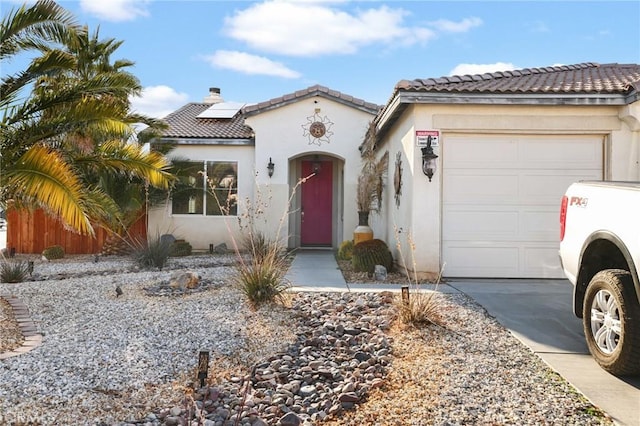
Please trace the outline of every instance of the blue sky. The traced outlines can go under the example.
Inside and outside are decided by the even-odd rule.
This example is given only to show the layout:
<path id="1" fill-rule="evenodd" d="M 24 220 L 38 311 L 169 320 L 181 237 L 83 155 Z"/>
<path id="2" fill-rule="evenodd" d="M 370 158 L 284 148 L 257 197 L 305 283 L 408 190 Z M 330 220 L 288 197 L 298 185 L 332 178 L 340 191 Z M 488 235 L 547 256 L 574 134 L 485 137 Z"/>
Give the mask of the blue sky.
<path id="1" fill-rule="evenodd" d="M 213 1 L 77 0 L 58 2 L 92 30 L 100 27 L 100 37 L 125 40 L 112 59 L 129 59 L 137 64 L 131 70 L 140 80 L 144 88 L 142 96 L 132 101 L 136 110 L 159 118 L 189 102 L 201 102 L 210 87 L 220 87 L 224 100 L 251 103 L 266 100 L 319 84 L 368 101 L 385 104 L 399 80 L 587 62 L 640 63 L 640 1 L 542 1 L 534 2 L 512 1 L 300 1 Z M 21 3 L 13 0 L 0 0 L 3 15 Z M 2 65 L 6 70 L 19 65 L 19 61 Z"/>

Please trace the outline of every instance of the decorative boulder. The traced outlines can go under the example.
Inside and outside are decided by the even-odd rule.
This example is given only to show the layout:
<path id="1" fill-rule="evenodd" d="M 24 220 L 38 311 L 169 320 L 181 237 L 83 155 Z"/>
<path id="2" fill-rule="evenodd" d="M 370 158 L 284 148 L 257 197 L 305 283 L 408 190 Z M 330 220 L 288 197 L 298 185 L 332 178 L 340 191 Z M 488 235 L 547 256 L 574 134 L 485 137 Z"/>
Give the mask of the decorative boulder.
<path id="1" fill-rule="evenodd" d="M 198 287 L 199 283 L 199 279 L 198 275 L 193 272 L 189 271 L 179 271 L 174 273 L 171 277 L 169 285 L 171 288 L 184 290 L 187 289 L 194 289 Z"/>
<path id="2" fill-rule="evenodd" d="M 385 266 L 381 265 L 375 265 L 374 274 L 376 282 L 377 281 L 385 281 L 387 278 L 387 270 Z"/>
<path id="3" fill-rule="evenodd" d="M 164 234 L 160 236 L 160 243 L 163 245 L 171 245 L 176 242 L 176 238 L 171 234 Z"/>
<path id="4" fill-rule="evenodd" d="M 228 252 L 228 248 L 226 244 L 227 243 L 222 243 L 215 246 L 214 250 L 216 254 L 225 254 Z"/>

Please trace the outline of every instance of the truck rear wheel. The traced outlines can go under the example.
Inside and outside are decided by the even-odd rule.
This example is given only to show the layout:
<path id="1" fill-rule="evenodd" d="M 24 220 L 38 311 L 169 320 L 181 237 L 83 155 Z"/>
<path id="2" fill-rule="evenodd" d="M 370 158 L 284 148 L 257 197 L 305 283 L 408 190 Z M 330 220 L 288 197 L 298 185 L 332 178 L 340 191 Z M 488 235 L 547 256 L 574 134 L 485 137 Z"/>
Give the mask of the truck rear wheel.
<path id="1" fill-rule="evenodd" d="M 614 375 L 631 375 L 640 374 L 640 306 L 635 295 L 630 273 L 626 271 L 612 269 L 601 271 L 596 274 L 588 285 L 583 306 L 583 325 L 588 347 L 592 355 L 602 368 Z"/>

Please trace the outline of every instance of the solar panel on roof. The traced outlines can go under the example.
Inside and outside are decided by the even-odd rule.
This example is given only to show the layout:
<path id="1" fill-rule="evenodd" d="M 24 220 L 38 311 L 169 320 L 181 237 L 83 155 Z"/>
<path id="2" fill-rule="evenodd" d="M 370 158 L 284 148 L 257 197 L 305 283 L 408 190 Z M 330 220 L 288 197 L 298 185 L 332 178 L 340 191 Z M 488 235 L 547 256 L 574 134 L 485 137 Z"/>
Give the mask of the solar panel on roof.
<path id="1" fill-rule="evenodd" d="M 222 102 L 214 104 L 198 115 L 197 114 L 197 118 L 229 119 L 234 117 L 245 105 L 244 103 L 234 102 Z"/>

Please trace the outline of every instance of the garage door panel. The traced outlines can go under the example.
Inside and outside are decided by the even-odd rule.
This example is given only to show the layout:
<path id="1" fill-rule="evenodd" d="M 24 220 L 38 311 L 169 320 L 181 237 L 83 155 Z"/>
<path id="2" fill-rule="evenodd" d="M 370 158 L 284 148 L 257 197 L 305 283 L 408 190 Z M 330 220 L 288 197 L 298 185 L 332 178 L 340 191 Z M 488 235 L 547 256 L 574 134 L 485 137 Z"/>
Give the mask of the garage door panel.
<path id="1" fill-rule="evenodd" d="M 469 143 L 461 144 L 455 144 L 455 137 L 447 151 L 447 164 L 454 168 L 483 168 L 486 166 L 506 161 L 511 162 L 517 162 L 519 156 L 517 144 L 509 140 L 491 139 L 480 138 L 474 139 L 464 139 Z M 500 152 L 500 157 L 495 157 L 495 152 Z"/>
<path id="2" fill-rule="evenodd" d="M 559 173 L 553 170 L 541 170 L 533 172 L 527 171 L 522 173 L 520 177 L 520 194 L 522 202 L 530 203 L 535 200 L 535 204 L 556 204 L 564 193 L 569 185 L 577 180 L 592 179 L 598 180 L 601 179 L 601 172 L 592 170 L 580 170 L 570 173 Z"/>
<path id="3" fill-rule="evenodd" d="M 449 236 L 449 240 L 467 240 L 471 239 L 480 241 L 485 240 L 517 240 L 519 236 L 519 217 L 518 212 L 510 211 L 482 210 L 477 207 L 471 211 L 465 210 L 450 210 L 448 219 L 443 226 L 447 227 L 444 232 Z"/>
<path id="4" fill-rule="evenodd" d="M 546 210 L 540 209 L 521 212 L 520 231 L 518 236 L 521 241 L 552 241 L 558 238 L 559 234 L 558 226 L 559 216 L 559 205 L 554 209 L 547 208 Z"/>
<path id="5" fill-rule="evenodd" d="M 461 173 L 456 175 L 448 175 L 447 182 L 452 190 L 445 196 L 445 202 L 474 205 L 481 204 L 500 204 L 512 199 L 518 195 L 518 176 L 512 173 L 508 174 L 502 174 L 496 173 L 492 174 L 482 173 L 475 174 L 471 173 Z"/>
<path id="6" fill-rule="evenodd" d="M 556 137 L 550 136 L 543 139 L 539 137 L 530 139 L 523 139 L 520 145 L 520 158 L 523 162 L 526 168 L 559 169 L 563 170 L 579 168 L 593 168 L 594 166 L 599 170 L 601 166 L 602 150 L 602 140 L 598 137 L 586 136 L 572 136 Z"/>
<path id="7" fill-rule="evenodd" d="M 443 251 L 443 260 L 446 264 L 444 274 L 450 276 L 466 277 L 489 276 L 508 276 L 517 273 L 519 261 L 519 249 L 512 247 L 491 247 L 484 245 L 479 245 L 475 247 L 449 245 Z M 454 275 L 450 275 L 452 271 L 456 271 Z"/>
<path id="8" fill-rule="evenodd" d="M 483 137 L 469 136 L 446 137 L 442 139 L 443 184 L 442 260 L 447 262 L 446 276 L 488 277 L 559 278 L 563 276 L 557 257 L 559 208 L 561 197 L 572 182 L 587 179 L 602 180 L 602 137 L 587 135 L 488 135 Z"/>
<path id="9" fill-rule="evenodd" d="M 549 246 L 545 247 L 528 247 L 524 248 L 524 253 L 523 257 L 524 263 L 522 271 L 520 276 L 524 278 L 557 278 L 558 271 L 561 267 L 559 260 L 557 246 Z"/>
<path id="10" fill-rule="evenodd" d="M 555 174 L 551 174 L 545 170 L 544 173 L 523 173 L 520 179 L 521 184 L 519 190 L 519 203 L 523 205 L 537 206 L 542 205 L 553 205 L 555 209 L 559 204 L 562 196 L 569 185 L 575 181 L 575 176 L 566 176 Z"/>

